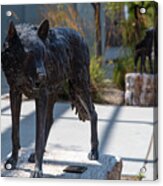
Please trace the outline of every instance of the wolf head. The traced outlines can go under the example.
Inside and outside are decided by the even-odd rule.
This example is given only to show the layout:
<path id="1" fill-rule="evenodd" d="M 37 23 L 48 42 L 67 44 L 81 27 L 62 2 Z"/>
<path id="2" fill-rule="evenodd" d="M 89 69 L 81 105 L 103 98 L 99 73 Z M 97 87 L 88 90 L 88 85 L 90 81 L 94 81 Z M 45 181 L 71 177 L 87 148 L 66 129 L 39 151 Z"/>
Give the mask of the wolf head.
<path id="1" fill-rule="evenodd" d="M 3 45 L 3 49 L 1 53 L 2 63 L 2 69 L 3 69 L 6 76 L 8 82 L 10 86 L 22 86 L 27 83 L 32 85 L 30 86 L 34 86 L 38 85 L 46 79 L 46 71 L 44 65 L 45 64 L 46 52 L 45 42 L 48 35 L 49 28 L 49 24 L 48 20 L 44 20 L 40 25 L 39 27 L 33 26 L 34 25 L 23 24 L 15 26 L 13 22 L 10 22 L 8 30 L 7 36 Z"/>

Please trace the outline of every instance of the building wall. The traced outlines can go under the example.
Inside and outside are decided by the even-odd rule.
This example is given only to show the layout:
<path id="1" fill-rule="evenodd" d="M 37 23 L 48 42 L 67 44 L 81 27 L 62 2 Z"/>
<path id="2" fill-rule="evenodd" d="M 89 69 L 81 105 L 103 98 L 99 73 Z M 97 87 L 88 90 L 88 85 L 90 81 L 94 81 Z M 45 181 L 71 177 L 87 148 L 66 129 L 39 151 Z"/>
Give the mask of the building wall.
<path id="1" fill-rule="evenodd" d="M 41 20 L 42 19 L 41 14 L 41 6 L 43 5 L 2 5 L 1 8 L 1 36 L 2 40 L 1 45 L 1 47 L 7 33 L 7 31 L 8 25 L 11 20 L 13 20 L 15 24 L 21 23 L 25 23 L 38 24 Z M 6 11 L 10 11 L 9 10 L 15 13 L 16 15 L 11 18 L 6 16 Z"/>

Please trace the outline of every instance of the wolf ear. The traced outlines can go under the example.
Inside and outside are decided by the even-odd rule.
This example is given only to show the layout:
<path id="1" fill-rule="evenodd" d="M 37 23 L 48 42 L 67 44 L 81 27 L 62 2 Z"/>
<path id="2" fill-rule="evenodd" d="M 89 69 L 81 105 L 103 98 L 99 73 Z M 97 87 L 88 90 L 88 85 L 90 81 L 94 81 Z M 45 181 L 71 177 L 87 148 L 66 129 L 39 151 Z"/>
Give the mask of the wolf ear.
<path id="1" fill-rule="evenodd" d="M 8 35 L 9 39 L 13 39 L 17 34 L 17 32 L 14 25 L 13 21 L 11 21 L 9 27 L 8 31 Z"/>
<path id="2" fill-rule="evenodd" d="M 47 38 L 49 29 L 49 21 L 48 20 L 44 20 L 44 22 L 43 20 L 39 27 L 38 32 L 38 36 L 43 40 L 45 40 Z"/>

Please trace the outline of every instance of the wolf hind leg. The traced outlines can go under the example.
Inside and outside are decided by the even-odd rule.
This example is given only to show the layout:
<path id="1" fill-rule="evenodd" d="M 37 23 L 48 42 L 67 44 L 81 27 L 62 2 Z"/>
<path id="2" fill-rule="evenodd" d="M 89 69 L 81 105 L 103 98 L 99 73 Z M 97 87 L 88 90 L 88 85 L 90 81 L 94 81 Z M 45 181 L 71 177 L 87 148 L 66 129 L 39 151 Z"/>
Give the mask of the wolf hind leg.
<path id="1" fill-rule="evenodd" d="M 86 93 L 82 95 L 79 95 L 77 96 L 81 104 L 85 110 L 88 115 L 89 121 L 90 119 L 91 129 L 91 150 L 89 154 L 88 153 L 88 158 L 91 160 L 97 160 L 99 156 L 98 153 L 98 139 L 97 124 L 98 116 L 97 118 L 97 113 L 96 113 L 94 105 L 90 96 Z"/>

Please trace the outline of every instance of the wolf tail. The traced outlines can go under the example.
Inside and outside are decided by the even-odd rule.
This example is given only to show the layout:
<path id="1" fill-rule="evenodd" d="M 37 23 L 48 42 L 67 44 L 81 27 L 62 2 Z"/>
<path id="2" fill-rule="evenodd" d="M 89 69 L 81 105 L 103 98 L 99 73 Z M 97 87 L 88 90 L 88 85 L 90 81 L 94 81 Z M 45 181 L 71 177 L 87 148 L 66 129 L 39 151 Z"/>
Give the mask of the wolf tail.
<path id="1" fill-rule="evenodd" d="M 78 94 L 78 91 L 75 90 L 72 83 L 70 81 L 69 84 L 69 89 L 71 102 L 72 110 L 76 109 L 75 114 L 79 114 L 78 115 L 79 120 L 85 121 L 90 119 L 89 118 L 88 114 L 85 109 L 83 105 L 82 105 L 78 96 L 79 92 Z"/>

